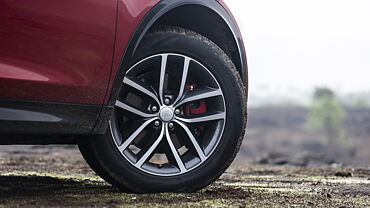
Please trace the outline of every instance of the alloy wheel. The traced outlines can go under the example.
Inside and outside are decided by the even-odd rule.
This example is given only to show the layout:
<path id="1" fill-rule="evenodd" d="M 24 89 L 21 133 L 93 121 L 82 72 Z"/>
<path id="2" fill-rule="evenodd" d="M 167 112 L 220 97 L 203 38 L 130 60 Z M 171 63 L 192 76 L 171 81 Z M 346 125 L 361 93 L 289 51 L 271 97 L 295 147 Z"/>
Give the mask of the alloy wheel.
<path id="1" fill-rule="evenodd" d="M 110 122 L 110 132 L 117 148 L 124 158 L 136 168 L 152 175 L 169 176 L 184 174 L 199 166 L 209 159 L 216 148 L 222 136 L 226 120 L 226 109 L 224 97 L 221 87 L 214 76 L 203 64 L 192 58 L 184 55 L 171 53 L 163 53 L 154 55 L 143 59 L 131 67 L 126 73 L 120 93 L 115 105 L 115 112 Z"/>

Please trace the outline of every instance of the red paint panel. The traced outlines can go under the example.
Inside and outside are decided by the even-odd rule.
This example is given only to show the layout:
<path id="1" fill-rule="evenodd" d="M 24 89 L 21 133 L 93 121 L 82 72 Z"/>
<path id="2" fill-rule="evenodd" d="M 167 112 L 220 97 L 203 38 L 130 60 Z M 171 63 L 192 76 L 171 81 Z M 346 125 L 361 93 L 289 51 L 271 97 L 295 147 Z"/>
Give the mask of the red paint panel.
<path id="1" fill-rule="evenodd" d="M 117 7 L 117 0 L 28 0 L 24 1 L 2 0 L 0 4 L 0 98 L 30 100 L 94 104 L 102 104 L 107 90 L 112 63 L 114 48 Z"/>
<path id="2" fill-rule="evenodd" d="M 118 0 L 118 18 L 117 23 L 116 46 L 114 56 L 112 71 L 112 75 L 111 75 L 109 83 L 108 92 L 110 92 L 114 83 L 115 78 L 118 71 L 120 63 L 130 39 L 134 32 L 137 27 L 148 11 L 156 4 L 161 0 Z M 108 103 L 110 93 L 107 93 L 106 100 L 105 98 L 105 103 Z"/>

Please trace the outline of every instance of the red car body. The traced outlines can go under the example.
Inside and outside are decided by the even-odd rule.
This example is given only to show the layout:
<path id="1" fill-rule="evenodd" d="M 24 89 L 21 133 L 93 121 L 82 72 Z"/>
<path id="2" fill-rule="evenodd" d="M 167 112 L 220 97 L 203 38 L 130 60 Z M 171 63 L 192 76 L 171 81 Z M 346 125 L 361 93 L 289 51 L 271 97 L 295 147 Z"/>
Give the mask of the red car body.
<path id="1" fill-rule="evenodd" d="M 151 1 L 141 1 L 135 4 L 135 0 L 125 1 L 109 0 L 105 1 L 93 0 L 76 1 L 72 0 L 63 1 L 51 0 L 29 1 L 14 1 L 6 0 L 1 3 L 0 12 L 0 94 L 1 98 L 24 100 L 33 100 L 59 102 L 91 104 L 102 104 L 106 102 L 105 96 L 110 82 L 117 71 L 120 59 L 133 32 L 145 14 L 159 0 Z M 115 27 L 118 23 L 121 27 Z"/>
<path id="2" fill-rule="evenodd" d="M 157 24 L 169 24 L 178 25 L 195 30 L 219 44 L 221 48 L 228 50 L 245 83 L 247 82 L 247 68 L 244 48 L 239 30 L 234 20 L 220 2 L 213 0 L 162 0 L 69 0 L 59 1 L 55 0 L 21 1 L 3 0 L 0 4 L 0 133 L 7 134 L 91 134 L 104 132 L 111 113 L 112 105 L 116 91 L 124 73 L 130 63 L 130 59 L 141 39 L 150 28 Z M 201 28 L 205 23 L 216 26 L 208 32 Z M 185 14 L 190 12 L 194 19 L 188 23 Z M 230 45 L 222 44 L 231 41 Z"/>

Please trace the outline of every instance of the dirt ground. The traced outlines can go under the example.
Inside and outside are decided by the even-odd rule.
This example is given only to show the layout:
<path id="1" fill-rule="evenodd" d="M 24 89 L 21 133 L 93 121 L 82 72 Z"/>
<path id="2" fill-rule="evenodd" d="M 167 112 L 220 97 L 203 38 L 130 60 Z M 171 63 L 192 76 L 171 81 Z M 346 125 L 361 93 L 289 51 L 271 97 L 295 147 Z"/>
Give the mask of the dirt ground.
<path id="1" fill-rule="evenodd" d="M 353 169 L 313 168 L 282 166 L 269 166 L 245 164 L 239 160 L 218 180 L 208 187 L 195 193 L 130 194 L 122 193 L 99 178 L 87 165 L 79 153 L 75 146 L 8 146 L 0 146 L 0 207 L 134 207 L 272 207 L 370 207 L 370 169 Z"/>

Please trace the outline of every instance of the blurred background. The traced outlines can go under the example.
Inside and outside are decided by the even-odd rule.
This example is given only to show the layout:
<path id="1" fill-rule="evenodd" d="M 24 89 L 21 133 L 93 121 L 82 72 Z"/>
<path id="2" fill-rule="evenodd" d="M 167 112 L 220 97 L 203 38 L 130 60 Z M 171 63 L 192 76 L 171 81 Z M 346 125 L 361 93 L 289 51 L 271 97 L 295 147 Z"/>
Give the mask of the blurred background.
<path id="1" fill-rule="evenodd" d="M 254 163 L 327 167 L 370 167 L 370 29 L 368 21 L 370 20 L 370 0 L 312 0 L 308 1 L 296 0 L 225 0 L 238 22 L 243 33 L 247 51 L 249 70 L 249 113 L 247 134 L 237 160 L 238 163 Z"/>

